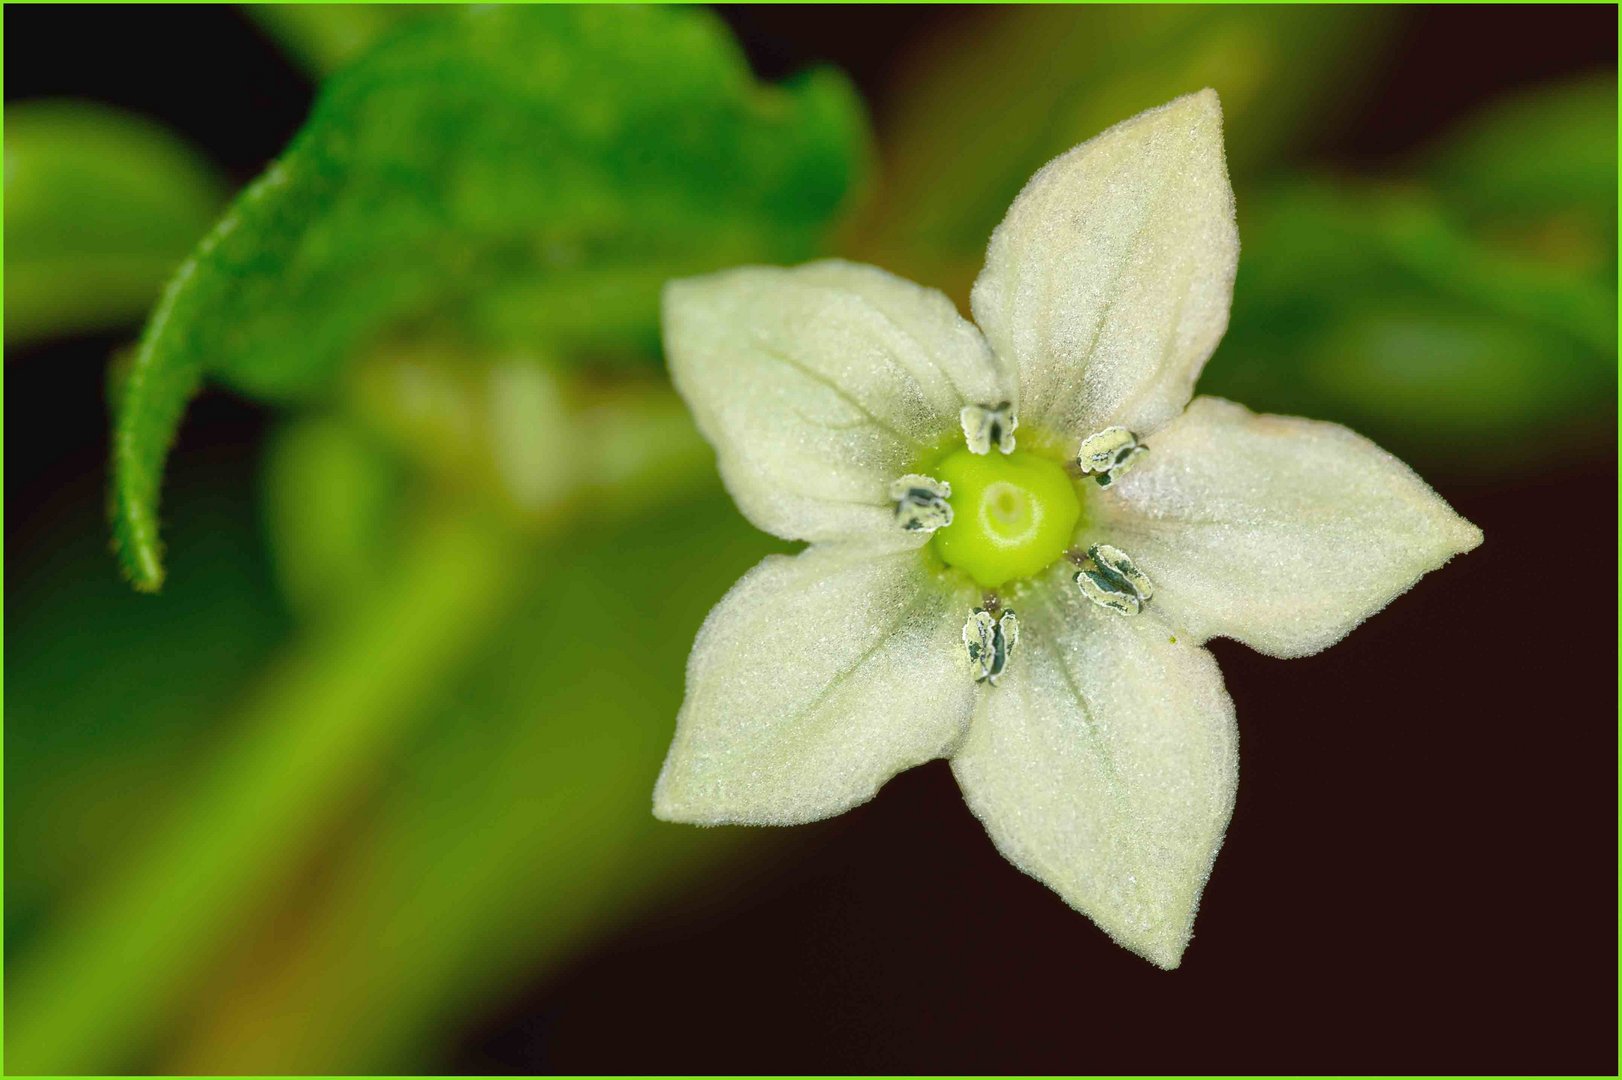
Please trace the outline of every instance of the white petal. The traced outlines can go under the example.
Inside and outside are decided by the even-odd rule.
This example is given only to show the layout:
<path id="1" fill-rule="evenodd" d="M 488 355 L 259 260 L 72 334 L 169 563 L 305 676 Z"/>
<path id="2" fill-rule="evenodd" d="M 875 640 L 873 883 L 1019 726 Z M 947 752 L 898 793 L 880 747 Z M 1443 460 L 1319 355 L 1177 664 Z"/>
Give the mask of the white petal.
<path id="1" fill-rule="evenodd" d="M 894 479 L 917 470 L 920 456 L 958 430 L 964 404 L 995 404 L 1012 394 L 979 333 L 944 295 L 866 265 L 827 260 L 792 269 L 751 267 L 671 283 L 665 290 L 663 318 L 666 352 L 674 382 L 718 454 L 722 476 L 741 510 L 759 527 L 784 538 L 818 541 L 864 536 L 918 545 L 928 533 L 900 534 L 887 493 Z"/>
<path id="2" fill-rule="evenodd" d="M 1220 105 L 1215 91 L 1205 90 L 1131 118 L 1052 161 L 1029 181 L 991 238 L 985 266 L 973 289 L 973 314 L 1000 359 L 1015 363 L 1022 393 L 1020 421 L 1071 443 L 1116 424 L 1144 436 L 1177 415 L 1189 399 L 1196 378 L 1226 328 L 1238 253 L 1233 198 L 1224 160 Z"/>
<path id="3" fill-rule="evenodd" d="M 1275 657 L 1305 656 L 1331 645 L 1430 571 L 1482 542 L 1481 531 L 1458 515 L 1402 462 L 1339 424 L 1258 414 L 1220 398 L 1195 399 L 1184 416 L 1158 433 L 1135 468 L 1096 500 L 1095 536 L 1128 552 L 1157 588 L 1153 604 L 1163 618 L 1197 641 L 1225 635 Z"/>
<path id="4" fill-rule="evenodd" d="M 929 570 L 919 552 L 878 555 L 820 546 L 794 556 L 770 556 L 746 575 L 717 606 L 698 635 L 688 666 L 686 695 L 672 746 L 655 790 L 655 815 L 667 820 L 704 824 L 792 824 L 830 817 L 871 798 L 882 784 L 899 771 L 943 755 L 960 738 L 971 712 L 975 686 L 968 671 L 960 633 L 975 597 L 959 594 Z"/>
<path id="5" fill-rule="evenodd" d="M 1021 606 L 1021 645 L 1000 685 L 984 694 L 967 736 L 951 763 L 969 805 L 1005 857 L 1088 916 L 1119 943 L 1166 969 L 1176 967 L 1189 938 L 1197 905 L 1231 813 L 1237 779 L 1237 736 L 1232 705 L 1210 653 L 1186 642 L 1172 643 L 1166 628 L 1151 616 L 1124 617 L 1087 603 L 1063 576 L 1048 586 L 1047 602 Z"/>

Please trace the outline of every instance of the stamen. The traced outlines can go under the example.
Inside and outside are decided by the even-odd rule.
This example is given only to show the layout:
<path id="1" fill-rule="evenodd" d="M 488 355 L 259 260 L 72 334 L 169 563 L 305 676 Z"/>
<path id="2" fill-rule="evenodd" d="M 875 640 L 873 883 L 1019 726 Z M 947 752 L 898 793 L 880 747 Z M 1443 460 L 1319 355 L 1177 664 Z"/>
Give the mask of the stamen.
<path id="1" fill-rule="evenodd" d="M 1011 402 L 1005 401 L 992 406 L 965 405 L 960 412 L 960 419 L 968 448 L 973 454 L 986 455 L 994 444 L 1004 454 L 1011 454 L 1015 448 L 1014 432 L 1018 425 Z"/>
<path id="2" fill-rule="evenodd" d="M 1099 486 L 1107 487 L 1130 469 L 1148 448 L 1139 442 L 1137 436 L 1125 427 L 1109 427 L 1084 439 L 1078 453 L 1077 463 L 1082 474 L 1092 475 Z"/>
<path id="3" fill-rule="evenodd" d="M 948 499 L 951 494 L 951 484 L 918 474 L 908 474 L 893 481 L 890 487 L 890 496 L 896 503 L 895 516 L 902 529 L 909 531 L 932 531 L 950 524 L 953 519 L 953 511 Z"/>
<path id="4" fill-rule="evenodd" d="M 1094 603 L 1123 615 L 1133 616 L 1141 613 L 1143 606 L 1154 595 L 1153 585 L 1125 553 L 1109 545 L 1097 544 L 1087 550 L 1088 561 L 1076 575 L 1074 579 L 1084 595 Z"/>
<path id="5" fill-rule="evenodd" d="M 1019 635 L 1017 619 L 1013 610 L 1005 609 L 999 617 L 983 608 L 975 608 L 963 631 L 963 638 L 976 682 L 987 682 L 994 687 L 1004 672 Z"/>

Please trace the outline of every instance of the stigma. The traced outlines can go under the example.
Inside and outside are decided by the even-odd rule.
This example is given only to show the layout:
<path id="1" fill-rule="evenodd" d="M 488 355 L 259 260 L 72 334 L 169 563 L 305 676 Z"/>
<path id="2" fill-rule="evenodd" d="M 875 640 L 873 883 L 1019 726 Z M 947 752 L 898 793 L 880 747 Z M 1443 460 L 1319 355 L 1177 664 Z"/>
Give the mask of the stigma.
<path id="1" fill-rule="evenodd" d="M 950 490 L 951 521 L 933 534 L 935 553 L 947 564 L 964 572 L 983 589 L 996 589 L 1011 581 L 1032 577 L 1061 559 L 1071 543 L 1083 509 L 1074 482 L 1059 462 L 1029 451 L 982 456 L 968 446 L 949 455 L 931 470 Z"/>

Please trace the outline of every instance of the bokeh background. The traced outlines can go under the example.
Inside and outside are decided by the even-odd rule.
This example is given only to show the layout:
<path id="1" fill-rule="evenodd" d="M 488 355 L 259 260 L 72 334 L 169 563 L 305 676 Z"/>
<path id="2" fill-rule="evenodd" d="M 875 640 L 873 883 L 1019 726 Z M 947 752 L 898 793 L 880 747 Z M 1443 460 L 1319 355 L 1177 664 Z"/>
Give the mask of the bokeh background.
<path id="1" fill-rule="evenodd" d="M 1600 6 L 596 9 L 518 11 L 493 46 L 441 8 L 9 7 L 5 13 L 5 1037 L 9 1072 L 423 1071 L 1613 1072 L 1616 1067 L 1616 9 Z M 1204 392 L 1353 425 L 1417 467 L 1488 539 L 1320 657 L 1282 663 L 1214 642 L 1240 716 L 1244 781 L 1183 969 L 1166 975 L 1128 954 L 996 855 L 939 762 L 902 776 L 857 812 L 798 830 L 693 829 L 654 822 L 648 796 L 681 699 L 683 660 L 702 616 L 741 572 L 776 545 L 740 520 L 660 372 L 653 295 L 666 274 L 830 251 L 876 262 L 965 298 L 991 227 L 1036 166 L 1119 119 L 1206 84 L 1222 92 L 1243 246 L 1231 331 L 1202 378 Z M 168 581 L 158 596 L 132 591 L 109 549 L 109 414 L 129 351 L 168 274 L 307 122 L 331 153 L 328 195 L 246 224 L 246 246 L 268 256 L 196 313 L 185 343 L 208 384 L 187 415 L 163 482 Z"/>

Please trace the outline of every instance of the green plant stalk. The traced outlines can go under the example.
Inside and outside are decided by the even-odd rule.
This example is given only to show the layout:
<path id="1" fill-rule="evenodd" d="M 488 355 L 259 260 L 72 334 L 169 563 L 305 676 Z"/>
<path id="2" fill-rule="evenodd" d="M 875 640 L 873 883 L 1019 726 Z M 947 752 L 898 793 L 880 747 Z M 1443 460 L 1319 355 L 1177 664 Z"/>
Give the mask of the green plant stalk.
<path id="1" fill-rule="evenodd" d="M 367 814 L 364 832 L 348 835 L 346 853 L 316 900 L 300 901 L 298 941 L 275 959 L 244 955 L 211 982 L 250 1004 L 237 1009 L 209 993 L 194 1027 L 156 1067 L 166 1073 L 373 1074 L 433 1068 L 445 1045 L 514 986 L 547 976 L 664 889 L 748 844 L 757 853 L 769 839 L 759 830 L 693 830 L 658 822 L 648 813 L 648 795 L 681 694 L 679 670 L 694 626 L 675 628 L 667 619 L 703 615 L 703 597 L 718 596 L 739 568 L 778 547 L 744 524 L 722 517 L 731 506 L 706 483 L 705 494 L 638 516 L 633 524 L 575 524 L 551 542 L 513 617 L 502 624 L 503 658 L 481 657 L 448 694 L 460 715 L 491 716 L 499 709 L 515 719 L 506 725 L 459 725 L 439 707 L 441 732 L 416 748 Z M 680 551 L 685 600 L 670 603 L 668 551 Z M 556 625 L 543 612 L 570 612 L 567 640 L 552 641 Z M 651 600 L 660 612 L 633 623 Z"/>
<path id="2" fill-rule="evenodd" d="M 332 623 L 322 623 L 284 657 L 247 704 L 236 739 L 164 831 L 51 933 L 38 952 L 17 961 L 8 998 L 13 1039 L 6 1044 L 11 1071 L 80 1073 L 115 1070 L 152 1045 L 152 1037 L 252 907 L 261 890 L 283 879 L 376 760 L 424 719 L 423 699 L 464 665 L 503 616 L 529 542 L 588 513 L 619 520 L 689 492 L 710 477 L 710 452 L 670 389 L 648 388 L 601 402 L 573 419 L 572 432 L 588 450 L 565 497 L 528 532 L 462 504 L 425 519 L 404 542 L 396 571 Z"/>
<path id="3" fill-rule="evenodd" d="M 418 703 L 481 642 L 501 611 L 516 544 L 507 532 L 467 516 L 431 518 L 408 543 L 397 580 L 360 601 L 352 615 L 294 645 L 248 703 L 237 740 L 152 844 L 67 917 L 35 955 L 19 958 L 10 982 L 6 1064 L 13 1073 L 95 1073 L 127 1068 L 212 954 L 229 939 L 261 889 L 280 878 L 341 805 L 358 775 L 423 714 Z"/>

